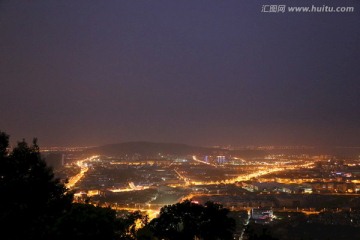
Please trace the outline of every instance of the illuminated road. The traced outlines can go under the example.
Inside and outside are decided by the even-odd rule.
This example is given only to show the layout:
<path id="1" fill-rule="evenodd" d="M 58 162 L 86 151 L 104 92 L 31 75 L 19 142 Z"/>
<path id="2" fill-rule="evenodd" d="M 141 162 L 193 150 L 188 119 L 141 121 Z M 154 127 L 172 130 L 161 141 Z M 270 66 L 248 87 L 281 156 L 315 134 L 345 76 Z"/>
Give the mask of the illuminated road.
<path id="1" fill-rule="evenodd" d="M 143 212 L 147 214 L 149 218 L 148 220 L 150 221 L 158 216 L 160 212 L 160 209 L 156 210 L 152 209 L 138 208 L 126 207 L 112 206 L 111 208 L 118 211 L 123 210 L 127 211 L 132 212 L 138 211 Z"/>
<path id="2" fill-rule="evenodd" d="M 265 175 L 276 172 L 286 171 L 295 169 L 304 168 L 310 168 L 314 166 L 314 161 L 309 163 L 297 164 L 285 166 L 284 165 L 280 166 L 273 165 L 273 166 L 260 167 L 256 170 L 250 173 L 245 173 L 237 176 L 233 178 L 227 179 L 220 181 L 193 181 L 188 177 L 186 176 L 186 172 L 180 171 L 176 168 L 173 169 L 179 178 L 179 179 L 183 180 L 183 183 L 176 186 L 181 186 L 186 187 L 190 185 L 204 185 L 227 184 L 233 184 L 237 182 L 245 181 Z M 79 181 L 83 178 L 88 170 L 89 170 L 88 163 L 98 158 L 100 156 L 92 156 L 82 160 L 77 161 L 76 164 L 80 169 L 79 173 L 69 179 L 69 181 L 66 185 L 67 188 L 70 189 L 74 188 Z M 156 217 L 159 212 L 159 210 L 153 205 L 148 204 L 148 207 L 136 208 L 137 207 L 132 208 L 128 206 L 113 206 L 113 208 L 117 210 L 140 211 L 145 212 L 149 215 L 150 220 Z M 179 200 L 180 202 L 186 199 L 191 199 L 199 194 L 191 194 Z M 212 165 L 210 164 L 199 160 L 193 155 L 193 160 L 208 165 Z M 125 190 L 129 190 L 128 191 L 132 190 L 137 189 L 134 185 L 133 187 Z M 218 195 L 216 194 L 209 194 L 212 195 Z M 121 190 L 124 191 L 124 189 Z"/>
<path id="3" fill-rule="evenodd" d="M 185 180 L 186 181 L 186 185 L 205 185 L 226 184 L 233 184 L 237 182 L 246 181 L 251 180 L 249 179 L 255 178 L 272 173 L 303 168 L 309 168 L 313 166 L 315 162 L 309 162 L 311 163 L 300 164 L 302 165 L 297 165 L 282 167 L 275 167 L 277 166 L 270 167 L 266 167 L 266 169 L 259 170 L 252 173 L 244 174 L 240 175 L 235 178 L 219 181 L 191 181 L 186 177 L 179 173 L 175 169 L 175 171 L 181 179 Z"/>
<path id="4" fill-rule="evenodd" d="M 177 169 L 174 169 L 175 173 L 177 174 L 180 179 L 182 179 L 185 183 L 185 185 L 189 185 L 190 184 L 189 180 L 177 171 Z"/>
<path id="5" fill-rule="evenodd" d="M 284 167 L 284 166 L 279 167 L 275 166 L 271 167 L 267 165 L 266 169 L 261 169 L 251 173 L 245 174 L 240 175 L 234 178 L 220 181 L 193 181 L 188 177 L 178 171 L 178 169 L 174 169 L 175 172 L 181 180 L 183 180 L 185 186 L 192 185 L 204 185 L 227 184 L 233 184 L 237 182 L 245 181 L 265 175 L 272 173 L 277 172 L 302 168 L 309 168 L 313 166 L 314 162 L 289 166 Z M 92 156 L 83 160 L 79 160 L 76 164 L 80 167 L 80 173 L 70 178 L 68 184 L 67 182 L 66 187 L 70 189 L 74 187 L 78 181 L 83 178 L 88 169 L 86 162 L 91 161 L 99 157 L 100 156 Z M 211 166 L 217 167 L 216 165 L 206 162 L 198 160 L 196 156 L 192 156 L 193 160 L 200 163 Z M 171 186 L 179 186 L 178 184 Z M 125 191 L 130 191 L 126 189 Z"/>
<path id="6" fill-rule="evenodd" d="M 86 162 L 89 161 L 93 160 L 99 157 L 100 156 L 91 156 L 91 157 L 81 160 L 77 161 L 76 164 L 79 168 L 80 166 L 80 172 L 76 175 L 70 178 L 68 182 L 65 186 L 67 187 L 65 188 L 71 189 L 75 186 L 77 182 L 83 178 L 85 174 L 88 170 L 89 169 L 87 166 Z"/>
<path id="7" fill-rule="evenodd" d="M 287 170 L 292 170 L 300 168 L 307 168 L 315 164 L 312 162 L 310 163 L 308 163 L 300 165 L 284 167 L 275 167 L 269 168 L 269 167 L 265 170 L 260 170 L 256 172 L 249 174 L 241 175 L 233 179 L 227 180 L 226 179 L 225 183 L 232 183 L 230 184 L 240 181 L 246 181 L 252 179 L 250 178 L 254 178 L 269 174 L 270 173 L 279 172 Z"/>

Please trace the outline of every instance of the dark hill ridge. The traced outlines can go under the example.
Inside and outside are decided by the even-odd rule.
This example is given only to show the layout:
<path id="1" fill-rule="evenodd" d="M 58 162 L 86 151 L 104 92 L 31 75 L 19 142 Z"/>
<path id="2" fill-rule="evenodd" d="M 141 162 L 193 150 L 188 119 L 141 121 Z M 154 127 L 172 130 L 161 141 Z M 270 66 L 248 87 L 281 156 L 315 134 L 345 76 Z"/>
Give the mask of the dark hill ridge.
<path id="1" fill-rule="evenodd" d="M 166 155 L 176 155 L 180 156 L 197 155 L 214 155 L 231 154 L 234 152 L 229 150 L 225 149 L 206 147 L 190 146 L 190 145 L 174 143 L 165 143 L 143 142 L 123 142 L 125 143 L 112 144 L 91 148 L 86 151 L 89 153 L 94 154 L 105 155 L 118 156 L 125 155 L 140 154 L 146 156 L 155 156 L 159 154 Z M 246 157 L 246 156 L 255 155 L 259 156 L 266 154 L 262 151 L 251 150 L 247 150 L 241 151 L 237 150 L 235 155 Z"/>

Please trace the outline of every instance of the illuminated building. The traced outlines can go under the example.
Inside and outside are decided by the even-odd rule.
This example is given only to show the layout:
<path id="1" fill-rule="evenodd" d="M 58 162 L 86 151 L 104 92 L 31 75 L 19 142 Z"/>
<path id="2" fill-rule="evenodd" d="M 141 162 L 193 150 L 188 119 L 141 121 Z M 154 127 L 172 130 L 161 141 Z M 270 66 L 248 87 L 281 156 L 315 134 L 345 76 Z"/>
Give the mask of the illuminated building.
<path id="1" fill-rule="evenodd" d="M 220 164 L 224 164 L 225 162 L 225 156 L 217 156 L 217 163 Z"/>
<path id="2" fill-rule="evenodd" d="M 273 210 L 272 210 L 268 208 L 253 208 L 251 211 L 251 219 L 255 221 L 255 222 L 260 221 L 267 222 L 272 220 L 273 216 Z"/>

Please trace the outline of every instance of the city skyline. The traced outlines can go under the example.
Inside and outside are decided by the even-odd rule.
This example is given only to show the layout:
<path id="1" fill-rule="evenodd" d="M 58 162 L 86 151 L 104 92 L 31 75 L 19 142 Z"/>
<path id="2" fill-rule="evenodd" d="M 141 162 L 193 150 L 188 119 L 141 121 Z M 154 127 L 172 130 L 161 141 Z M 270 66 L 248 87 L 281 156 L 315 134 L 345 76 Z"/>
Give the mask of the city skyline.
<path id="1" fill-rule="evenodd" d="M 131 141 L 170 142 L 201 146 L 224 145 L 242 146 L 251 145 L 360 146 L 360 98 L 359 69 L 360 55 L 359 13 L 263 13 L 261 8 L 268 1 L 186 1 L 172 2 L 156 0 L 150 1 L 40 1 L 36 2 L 4 1 L 0 2 L 0 102 L 0 130 L 9 133 L 13 143 L 25 137 L 28 142 L 34 137 L 38 137 L 40 146 L 92 146 Z M 290 4 L 312 5 L 313 1 L 303 1 Z M 339 1 L 327 1 L 328 5 L 339 5 Z M 357 10 L 360 6 L 358 2 L 350 2 Z"/>

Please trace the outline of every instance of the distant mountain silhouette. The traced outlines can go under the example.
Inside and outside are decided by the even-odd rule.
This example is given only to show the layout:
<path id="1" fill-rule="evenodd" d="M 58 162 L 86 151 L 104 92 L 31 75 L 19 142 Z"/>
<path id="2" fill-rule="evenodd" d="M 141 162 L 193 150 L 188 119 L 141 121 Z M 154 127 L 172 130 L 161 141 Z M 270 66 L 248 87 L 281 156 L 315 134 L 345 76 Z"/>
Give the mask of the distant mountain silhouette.
<path id="1" fill-rule="evenodd" d="M 192 155 L 211 155 L 234 154 L 245 157 L 252 155 L 262 155 L 266 154 L 262 151 L 250 150 L 239 150 L 233 151 L 226 149 L 206 147 L 190 146 L 190 145 L 174 143 L 165 143 L 143 142 L 123 142 L 125 143 L 112 144 L 91 148 L 86 151 L 89 153 L 94 154 L 115 156 L 139 154 L 146 156 L 169 155 L 185 156 Z"/>

